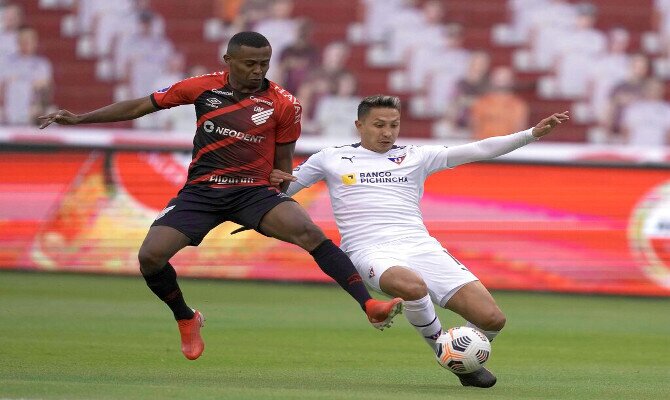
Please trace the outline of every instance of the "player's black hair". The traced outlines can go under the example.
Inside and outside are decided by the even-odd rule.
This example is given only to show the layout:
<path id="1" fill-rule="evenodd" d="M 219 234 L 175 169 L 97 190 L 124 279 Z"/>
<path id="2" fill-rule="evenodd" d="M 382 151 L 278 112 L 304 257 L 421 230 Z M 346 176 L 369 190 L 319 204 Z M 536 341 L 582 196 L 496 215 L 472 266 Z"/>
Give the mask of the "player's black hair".
<path id="1" fill-rule="evenodd" d="M 249 31 L 244 31 L 237 33 L 231 37 L 228 43 L 227 50 L 227 54 L 233 53 L 241 48 L 241 46 L 245 46 L 255 48 L 270 47 L 270 43 L 265 36 L 257 32 Z"/>
<path id="2" fill-rule="evenodd" d="M 377 95 L 369 96 L 363 99 L 358 106 L 357 116 L 359 120 L 361 120 L 368 115 L 371 109 L 376 108 L 389 108 L 396 109 L 399 113 L 401 110 L 401 104 L 400 100 L 397 96 L 383 95 L 379 94 Z"/>

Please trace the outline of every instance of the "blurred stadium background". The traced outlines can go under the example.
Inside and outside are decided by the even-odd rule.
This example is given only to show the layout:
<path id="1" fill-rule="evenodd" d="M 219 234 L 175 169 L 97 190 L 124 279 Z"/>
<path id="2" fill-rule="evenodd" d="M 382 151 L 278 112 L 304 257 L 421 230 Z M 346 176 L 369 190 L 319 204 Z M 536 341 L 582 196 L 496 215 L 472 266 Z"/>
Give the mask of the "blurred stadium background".
<path id="1" fill-rule="evenodd" d="M 445 1 L 375 0 L 345 1 L 275 0 L 113 1 L 29 0 L 2 2 L 2 113 L 0 173 L 2 244 L 0 268 L 10 268 L 137 273 L 136 250 L 152 220 L 183 183 L 193 132 L 194 111 L 186 105 L 131 122 L 70 128 L 52 127 L 43 132 L 35 129 L 35 116 L 61 107 L 79 113 L 123 99 L 140 97 L 190 75 L 220 70 L 227 37 L 242 29 L 261 30 L 273 44 L 274 58 L 269 75 L 298 95 L 305 109 L 304 134 L 298 144 L 299 159 L 327 146 L 356 141 L 352 123 L 360 96 L 383 92 L 400 95 L 405 104 L 401 142 L 453 144 L 524 129 L 553 112 L 572 110 L 573 120 L 545 140 L 517 151 L 498 162 L 467 166 L 435 176 L 428 183 L 423 205 L 426 222 L 434 234 L 492 288 L 592 292 L 667 296 L 670 292 L 670 186 L 668 182 L 670 107 L 666 100 L 664 66 L 670 56 L 670 2 L 641 0 L 632 7 L 628 1 L 500 0 Z M 229 237 L 234 224 L 228 222 L 213 232 L 199 250 L 187 249 L 174 260 L 184 276 L 321 281 L 325 279 L 302 250 L 249 233 Z M 331 236 L 338 237 L 325 190 L 320 186 L 300 194 L 300 201 Z"/>
<path id="2" fill-rule="evenodd" d="M 223 69 L 222 58 L 228 37 L 240 30 L 256 30 L 266 35 L 274 47 L 270 77 L 297 95 L 304 108 L 303 135 L 297 144 L 298 161 L 326 146 L 351 143 L 357 140 L 352 121 L 360 98 L 374 93 L 400 95 L 404 108 L 400 143 L 456 144 L 524 129 L 553 112 L 571 110 L 572 120 L 547 138 L 493 162 L 463 166 L 429 179 L 422 205 L 426 223 L 433 234 L 492 289 L 659 297 L 637 303 L 624 318 L 635 320 L 632 335 L 660 342 L 667 338 L 670 314 L 655 311 L 666 306 L 670 292 L 670 51 L 670 0 L 649 0 L 345 0 L 0 0 L 0 270 L 59 271 L 138 275 L 136 252 L 152 220 L 182 185 L 189 162 L 194 120 L 193 109 L 186 106 L 156 113 L 136 121 L 92 126 L 36 128 L 36 116 L 61 108 L 80 113 L 117 101 L 146 95 L 186 77 Z M 328 280 L 300 249 L 249 232 L 229 237 L 235 225 L 227 222 L 212 232 L 198 249 L 184 249 L 173 262 L 182 277 L 318 282 Z M 298 199 L 330 237 L 338 237 L 324 185 L 301 192 Z M 27 300 L 17 290 L 29 276 L 3 271 L 5 297 L 0 301 L 10 309 L 23 310 Z M 645 352 L 659 357 L 648 380 L 669 381 L 670 356 L 648 347 Z M 12 342 L 0 323 L 7 359 L 21 359 L 24 342 Z M 602 338 L 586 323 L 579 332 L 592 335 L 591 342 L 618 346 L 621 336 Z M 546 397 L 531 389 L 524 397 L 511 392 L 505 398 L 561 398 L 560 385 Z M 49 397 L 46 385 L 30 396 L 20 388 L 7 395 Z M 75 292 L 95 281 L 61 283 Z M 512 309 L 521 302 L 508 293 L 502 300 Z M 586 388 L 573 398 L 600 398 Z M 617 309 L 623 300 L 604 297 L 604 302 Z M 570 306 L 570 296 L 558 297 L 553 304 Z M 76 308 L 87 301 L 79 298 L 62 303 Z M 49 302 L 48 290 L 35 293 L 36 297 Z M 508 355 L 524 353 L 526 348 L 506 349 Z M 615 330 L 626 324 L 626 319 L 604 329 Z M 27 322 L 18 332 L 40 328 Z M 621 381 L 623 374 L 610 376 L 612 385 Z M 601 398 L 627 398 L 619 392 Z M 43 319 L 43 310 L 26 313 Z M 11 322 L 15 315 L 8 312 L 0 316 Z M 0 378 L 14 375 L 0 368 Z M 564 365 L 575 366 L 566 353 Z M 542 300 L 521 297 L 526 304 Z M 559 383 L 572 384 L 574 374 Z M 539 346 L 552 336 L 532 342 Z M 550 368 L 544 377 L 558 376 Z M 322 320 L 323 331 L 333 328 Z"/>

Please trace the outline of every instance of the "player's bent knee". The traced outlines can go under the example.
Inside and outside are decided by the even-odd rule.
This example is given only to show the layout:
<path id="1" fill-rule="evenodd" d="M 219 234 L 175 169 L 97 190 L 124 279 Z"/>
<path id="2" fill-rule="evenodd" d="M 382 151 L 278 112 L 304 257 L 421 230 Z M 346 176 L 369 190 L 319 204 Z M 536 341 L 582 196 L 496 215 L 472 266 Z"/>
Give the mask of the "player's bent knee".
<path id="1" fill-rule="evenodd" d="M 310 222 L 305 224 L 295 238 L 295 243 L 299 246 L 306 250 L 310 251 L 315 248 L 320 244 L 327 239 L 327 238 L 321 229 L 315 224 Z"/>
<path id="2" fill-rule="evenodd" d="M 405 296 L 400 296 L 405 300 L 416 300 L 420 299 L 424 297 L 428 294 L 428 290 L 427 286 L 423 280 L 417 279 L 406 283 L 403 291 Z"/>
<path id="3" fill-rule="evenodd" d="M 499 310 L 491 312 L 486 315 L 478 326 L 482 329 L 489 331 L 498 331 L 502 330 L 506 323 L 506 318 L 504 314 Z"/>
<path id="4" fill-rule="evenodd" d="M 154 251 L 152 251 L 144 247 L 141 247 L 138 253 L 138 259 L 140 266 L 140 270 L 143 275 L 150 275 L 154 273 L 159 271 L 168 261 L 164 256 Z"/>

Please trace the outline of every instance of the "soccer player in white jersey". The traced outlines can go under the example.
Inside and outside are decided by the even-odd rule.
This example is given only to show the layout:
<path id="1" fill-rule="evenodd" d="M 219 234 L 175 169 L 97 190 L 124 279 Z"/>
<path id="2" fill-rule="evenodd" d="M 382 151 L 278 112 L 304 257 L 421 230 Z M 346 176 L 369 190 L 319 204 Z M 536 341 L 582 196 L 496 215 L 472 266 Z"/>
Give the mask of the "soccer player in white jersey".
<path id="1" fill-rule="evenodd" d="M 350 257 L 367 285 L 390 296 L 404 299 L 406 317 L 434 351 L 436 338 L 442 333 L 442 326 L 436 314 L 433 303 L 457 313 L 468 321 L 468 325 L 479 330 L 492 340 L 505 325 L 506 318 L 485 286 L 430 235 L 422 220 L 419 203 L 423 193 L 424 181 L 430 174 L 471 162 L 495 158 L 528 144 L 551 132 L 556 126 L 569 118 L 567 112 L 553 114 L 528 130 L 452 147 L 437 145 L 415 146 L 395 146 L 400 126 L 400 100 L 394 96 L 376 95 L 363 99 L 358 108 L 358 119 L 355 123 L 361 137 L 361 143 L 324 149 L 310 157 L 290 174 L 277 170 L 272 171 L 270 182 L 277 185 L 290 181 L 287 193 L 291 195 L 323 179 L 327 184 L 337 225 L 342 238 L 341 247 Z M 480 371 L 458 376 L 463 386 L 492 387 L 497 378 L 483 367 Z"/>

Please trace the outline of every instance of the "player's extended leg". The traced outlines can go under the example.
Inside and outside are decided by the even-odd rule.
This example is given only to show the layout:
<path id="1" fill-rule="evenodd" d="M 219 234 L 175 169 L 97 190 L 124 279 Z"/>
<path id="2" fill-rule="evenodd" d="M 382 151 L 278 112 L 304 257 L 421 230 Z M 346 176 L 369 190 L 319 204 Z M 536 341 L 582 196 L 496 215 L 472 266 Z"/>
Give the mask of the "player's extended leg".
<path id="1" fill-rule="evenodd" d="M 505 316 L 498 306 L 488 290 L 484 286 L 480 281 L 473 281 L 463 286 L 450 298 L 445 307 L 455 312 L 465 318 L 469 323 L 469 325 L 478 329 L 487 336 L 488 340 L 493 340 L 505 324 L 506 320 Z"/>
<path id="2" fill-rule="evenodd" d="M 379 279 L 379 285 L 382 291 L 387 294 L 394 297 L 401 297 L 404 301 L 404 312 L 407 319 L 410 323 L 424 339 L 434 352 L 436 341 L 442 332 L 442 325 L 437 315 L 429 294 L 428 289 L 423 279 L 415 272 L 407 268 L 399 266 L 393 266 L 384 271 Z"/>
<path id="3" fill-rule="evenodd" d="M 169 261 L 178 251 L 191 243 L 191 239 L 176 229 L 166 226 L 152 226 L 140 248 L 138 256 L 141 272 L 149 288 L 171 309 L 178 324 L 181 336 L 182 351 L 187 358 L 193 360 L 199 357 L 204 349 L 204 343 L 200 335 L 200 329 L 205 319 L 200 312 L 192 309 L 186 304 L 178 284 L 176 272 Z"/>
<path id="4" fill-rule="evenodd" d="M 493 339 L 505 325 L 506 319 L 504 315 L 489 292 L 480 281 L 474 281 L 468 283 L 462 287 L 450 298 L 445 307 L 457 313 L 463 317 L 468 321 L 468 325 L 479 330 L 486 335 L 489 340 Z M 484 367 L 479 370 L 468 374 L 458 375 L 463 386 L 473 386 L 486 388 L 495 385 L 497 380 L 495 376 Z"/>
<path id="5" fill-rule="evenodd" d="M 258 229 L 265 234 L 283 241 L 295 244 L 308 251 L 322 270 L 333 279 L 358 302 L 367 315 L 371 323 L 378 329 L 382 329 L 390 324 L 393 317 L 402 311 L 402 300 L 398 298 L 389 302 L 372 299 L 360 276 L 351 261 L 344 252 L 325 236 L 319 227 L 315 225 L 307 213 L 297 202 L 287 201 L 279 204 L 264 215 Z"/>

